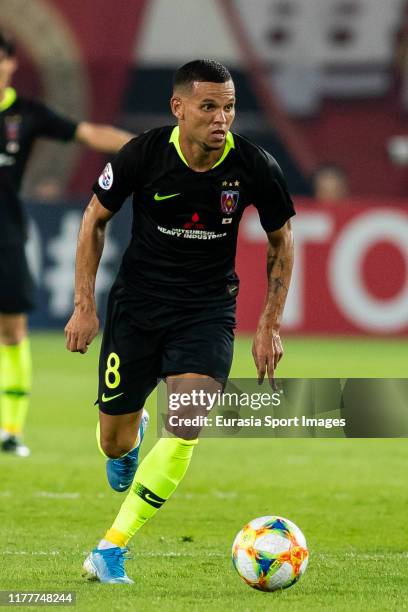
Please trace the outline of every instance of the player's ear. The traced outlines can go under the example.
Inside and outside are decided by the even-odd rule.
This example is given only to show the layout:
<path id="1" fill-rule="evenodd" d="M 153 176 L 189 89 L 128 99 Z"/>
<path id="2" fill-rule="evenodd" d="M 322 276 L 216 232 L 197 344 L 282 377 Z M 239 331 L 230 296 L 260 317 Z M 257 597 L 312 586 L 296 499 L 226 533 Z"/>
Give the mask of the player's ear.
<path id="1" fill-rule="evenodd" d="M 170 101 L 170 105 L 172 113 L 178 120 L 182 120 L 184 117 L 184 107 L 182 99 L 178 96 L 172 96 L 171 100 Z"/>

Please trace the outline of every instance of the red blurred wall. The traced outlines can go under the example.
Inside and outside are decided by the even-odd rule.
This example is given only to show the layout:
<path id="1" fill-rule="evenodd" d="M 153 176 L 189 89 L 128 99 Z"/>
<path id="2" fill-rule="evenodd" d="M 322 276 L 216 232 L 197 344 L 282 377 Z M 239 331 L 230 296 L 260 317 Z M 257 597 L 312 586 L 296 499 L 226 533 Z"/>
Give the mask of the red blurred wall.
<path id="1" fill-rule="evenodd" d="M 339 334 L 408 335 L 408 207 L 406 202 L 388 200 L 372 205 L 372 200 L 349 202 L 334 206 L 318 206 L 312 201 L 303 200 L 297 203 L 297 214 L 293 221 L 296 250 L 294 273 L 285 313 L 285 331 L 300 334 Z M 237 266 L 241 281 L 238 311 L 238 330 L 247 332 L 255 330 L 266 288 L 265 256 L 266 250 L 266 237 L 259 224 L 256 210 L 249 208 L 241 224 Z"/>

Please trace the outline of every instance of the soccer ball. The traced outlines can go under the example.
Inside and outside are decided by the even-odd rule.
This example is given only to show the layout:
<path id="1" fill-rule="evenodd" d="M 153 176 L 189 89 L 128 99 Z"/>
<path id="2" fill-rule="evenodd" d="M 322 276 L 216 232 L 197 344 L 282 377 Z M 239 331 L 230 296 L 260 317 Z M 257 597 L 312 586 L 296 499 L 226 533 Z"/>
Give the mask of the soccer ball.
<path id="1" fill-rule="evenodd" d="M 251 521 L 237 534 L 232 547 L 232 558 L 233 564 L 240 577 L 250 586 L 256 589 L 264 591 L 273 591 L 290 587 L 298 581 L 306 569 L 308 561 L 308 551 L 305 538 L 300 529 L 292 522 L 287 519 L 276 516 L 264 516 Z"/>

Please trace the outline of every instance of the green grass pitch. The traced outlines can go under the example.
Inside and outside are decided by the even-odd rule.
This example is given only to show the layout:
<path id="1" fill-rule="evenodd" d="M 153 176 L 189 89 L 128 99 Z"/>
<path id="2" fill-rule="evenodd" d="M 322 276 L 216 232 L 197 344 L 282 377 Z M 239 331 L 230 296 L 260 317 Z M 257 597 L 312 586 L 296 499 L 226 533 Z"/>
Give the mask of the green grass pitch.
<path id="1" fill-rule="evenodd" d="M 0 455 L 0 588 L 21 591 L 77 591 L 77 610 L 191 611 L 320 610 L 382 611 L 408 609 L 407 444 L 405 439 L 379 440 L 325 439 L 201 440 L 187 476 L 173 497 L 131 542 L 134 560 L 127 563 L 128 574 L 137 581 L 133 586 L 88 584 L 79 577 L 84 554 L 93 547 L 114 518 L 122 497 L 110 490 L 105 480 L 104 463 L 95 446 L 96 409 L 92 406 L 96 387 L 97 342 L 86 356 L 66 353 L 62 335 L 33 333 L 32 341 L 35 369 L 35 382 L 26 438 L 33 451 L 29 460 Z M 305 533 L 311 554 L 308 571 L 298 584 L 282 593 L 266 594 L 252 590 L 239 579 L 231 564 L 230 549 L 234 536 L 248 520 L 267 514 L 280 514 L 296 522 Z M 406 377 L 408 341 L 287 339 L 285 356 L 278 372 L 279 376 L 349 376 Z M 254 376 L 249 338 L 237 340 L 233 376 Z M 153 422 L 144 443 L 144 453 L 155 441 L 155 426 Z M 152 413 L 155 401 L 151 397 L 149 404 Z"/>

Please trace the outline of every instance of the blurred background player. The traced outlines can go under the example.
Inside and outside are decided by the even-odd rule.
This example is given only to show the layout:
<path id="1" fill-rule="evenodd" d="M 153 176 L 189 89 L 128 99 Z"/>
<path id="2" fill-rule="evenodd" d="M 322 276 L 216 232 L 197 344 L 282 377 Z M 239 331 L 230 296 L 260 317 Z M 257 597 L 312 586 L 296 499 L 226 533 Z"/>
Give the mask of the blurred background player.
<path id="1" fill-rule="evenodd" d="M 196 60 L 182 66 L 175 72 L 171 109 L 179 125 L 152 129 L 127 144 L 104 170 L 94 188 L 95 194 L 85 212 L 78 241 L 75 287 L 75 310 L 66 327 L 67 348 L 85 354 L 99 327 L 94 295 L 95 279 L 104 244 L 104 233 L 107 222 L 119 211 L 127 197 L 133 195 L 133 228 L 131 241 L 124 255 L 119 273 L 110 294 L 100 358 L 98 399 L 101 449 L 107 458 L 107 472 L 110 485 L 119 492 L 130 490 L 112 527 L 86 561 L 84 567 L 87 577 L 107 583 L 130 583 L 123 566 L 128 541 L 173 493 L 187 471 L 201 428 L 184 426 L 182 420 L 206 414 L 206 405 L 184 405 L 178 411 L 180 427 L 168 421 L 165 428 L 173 435 L 160 438 L 138 467 L 138 454 L 145 427 L 143 406 L 160 379 L 165 379 L 169 395 L 221 390 L 221 381 L 227 381 L 232 363 L 236 301 L 240 282 L 234 270 L 238 229 L 244 210 L 253 203 L 268 238 L 267 265 L 268 289 L 255 334 L 252 351 L 260 382 L 267 373 L 271 382 L 282 353 L 280 327 L 293 264 L 293 243 L 290 219 L 295 213 L 281 170 L 274 158 L 263 149 L 230 130 L 235 116 L 235 87 L 229 72 L 221 63 L 211 60 Z"/>
<path id="2" fill-rule="evenodd" d="M 7 33 L 0 30 L 0 284 L 0 349 L 1 421 L 1 450 L 26 457 L 30 451 L 22 442 L 22 432 L 27 411 L 31 384 L 31 362 L 29 344 L 27 337 L 27 312 L 33 308 L 33 285 L 25 253 L 25 244 L 27 236 L 25 215 L 18 195 L 24 171 L 32 146 L 37 138 L 43 137 L 65 141 L 76 140 L 97 151 L 115 153 L 133 136 L 129 133 L 107 126 L 72 121 L 55 113 L 42 103 L 20 97 L 11 86 L 12 78 L 17 68 L 14 43 Z"/>
<path id="3" fill-rule="evenodd" d="M 313 193 L 314 197 L 317 202 L 329 204 L 345 200 L 349 194 L 349 190 L 347 178 L 345 171 L 338 165 L 333 163 L 326 163 L 318 166 L 313 175 Z"/>

